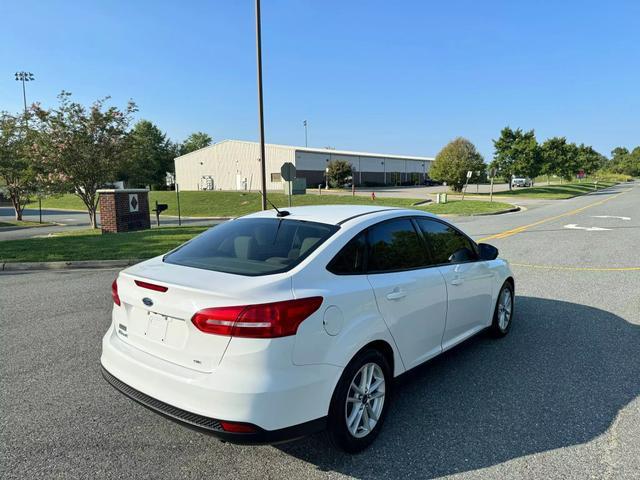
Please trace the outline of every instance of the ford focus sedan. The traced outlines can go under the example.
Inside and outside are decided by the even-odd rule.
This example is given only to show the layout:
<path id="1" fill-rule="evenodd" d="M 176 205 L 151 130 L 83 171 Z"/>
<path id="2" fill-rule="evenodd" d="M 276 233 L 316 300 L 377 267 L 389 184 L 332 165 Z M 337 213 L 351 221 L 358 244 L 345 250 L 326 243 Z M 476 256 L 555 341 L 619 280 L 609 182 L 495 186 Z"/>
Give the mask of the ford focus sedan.
<path id="1" fill-rule="evenodd" d="M 229 441 L 244 443 L 277 443 L 325 429 L 334 445 L 348 452 L 357 452 L 367 447 L 379 433 L 389 409 L 394 378 L 487 328 L 496 338 L 508 334 L 514 313 L 514 279 L 507 262 L 498 258 L 497 248 L 477 243 L 448 222 L 419 210 L 357 206 L 314 206 L 256 213 L 218 225 L 170 252 L 123 270 L 112 283 L 113 321 L 103 340 L 102 362 L 104 378 L 125 395 L 164 416 Z"/>

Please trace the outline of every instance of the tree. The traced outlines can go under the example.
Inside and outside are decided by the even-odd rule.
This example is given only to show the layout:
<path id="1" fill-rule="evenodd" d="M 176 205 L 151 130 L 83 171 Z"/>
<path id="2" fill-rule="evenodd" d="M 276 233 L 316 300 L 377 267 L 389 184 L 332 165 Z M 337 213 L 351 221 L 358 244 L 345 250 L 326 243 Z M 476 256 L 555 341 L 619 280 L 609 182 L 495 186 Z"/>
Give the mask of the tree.
<path id="1" fill-rule="evenodd" d="M 514 175 L 521 175 L 534 179 L 540 172 L 541 166 L 541 152 L 533 130 L 525 132 L 520 129 L 513 130 L 509 127 L 505 127 L 501 132 L 500 136 L 497 140 L 493 140 L 494 146 L 494 158 L 490 166 L 497 169 L 508 184 L 511 190 L 511 180 Z"/>
<path id="2" fill-rule="evenodd" d="M 630 153 L 628 149 L 624 147 L 615 147 L 611 152 L 612 157 L 611 160 L 614 161 L 619 160 L 624 157 L 628 155 Z"/>
<path id="3" fill-rule="evenodd" d="M 571 180 L 579 168 L 578 163 L 579 150 L 576 145 L 567 143 L 565 137 L 552 137 L 544 142 L 541 147 L 542 155 L 542 164 L 541 173 L 548 176 L 552 175 L 556 175 L 567 180 Z"/>
<path id="4" fill-rule="evenodd" d="M 472 171 L 475 175 L 477 171 L 483 172 L 486 167 L 483 158 L 472 143 L 464 138 L 460 137 L 455 139 L 445 146 L 437 155 L 434 162 L 429 171 L 429 176 L 434 179 L 445 182 L 455 191 L 461 191 L 466 181 L 467 171 Z"/>
<path id="5" fill-rule="evenodd" d="M 338 188 L 344 186 L 344 184 L 348 182 L 353 173 L 353 166 L 346 160 L 337 159 L 335 160 L 331 160 L 328 164 L 328 170 L 327 174 L 329 185 L 333 188 Z"/>
<path id="6" fill-rule="evenodd" d="M 629 156 L 629 157 L 626 169 L 626 174 L 631 176 L 636 177 L 640 176 L 640 146 L 636 146 L 632 151 Z"/>
<path id="7" fill-rule="evenodd" d="M 180 155 L 184 155 L 193 151 L 209 146 L 212 142 L 212 138 L 207 134 L 203 132 L 195 132 L 190 135 L 180 146 L 179 151 Z"/>
<path id="8" fill-rule="evenodd" d="M 47 170 L 54 179 L 49 185 L 57 192 L 71 192 L 80 197 L 87 209 L 92 227 L 97 228 L 96 214 L 99 198 L 96 190 L 116 179 L 117 172 L 121 170 L 126 151 L 128 130 L 132 115 L 137 109 L 135 103 L 129 101 L 126 107 L 122 110 L 114 106 L 109 107 L 105 104 L 109 97 L 98 100 L 89 107 L 71 101 L 71 93 L 63 91 L 58 97 L 60 105 L 55 109 L 47 110 L 37 107 L 36 113 L 40 121 L 39 127 L 40 131 L 38 149 Z"/>
<path id="9" fill-rule="evenodd" d="M 577 148 L 578 152 L 577 164 L 579 169 L 583 169 L 586 174 L 591 174 L 601 169 L 605 166 L 607 159 L 605 157 L 590 146 L 585 146 L 584 144 L 580 144 Z"/>
<path id="10" fill-rule="evenodd" d="M 175 148 L 162 131 L 150 121 L 142 120 L 136 124 L 128 135 L 126 157 L 120 176 L 132 187 L 144 187 L 149 185 L 155 188 L 164 188 L 166 181 L 166 173 L 174 171 L 173 160 L 175 156 Z"/>
<path id="11" fill-rule="evenodd" d="M 634 148 L 631 152 L 626 148 L 622 147 L 617 147 L 611 152 L 612 156 L 606 167 L 609 170 L 613 172 L 633 176 L 640 176 L 640 146 Z"/>
<path id="12" fill-rule="evenodd" d="M 4 184 L 15 212 L 15 219 L 21 222 L 24 209 L 29 200 L 30 195 L 36 192 L 38 187 L 38 171 L 32 144 L 35 133 L 28 127 L 28 114 L 18 115 L 12 115 L 3 111 L 0 115 L 0 178 Z"/>

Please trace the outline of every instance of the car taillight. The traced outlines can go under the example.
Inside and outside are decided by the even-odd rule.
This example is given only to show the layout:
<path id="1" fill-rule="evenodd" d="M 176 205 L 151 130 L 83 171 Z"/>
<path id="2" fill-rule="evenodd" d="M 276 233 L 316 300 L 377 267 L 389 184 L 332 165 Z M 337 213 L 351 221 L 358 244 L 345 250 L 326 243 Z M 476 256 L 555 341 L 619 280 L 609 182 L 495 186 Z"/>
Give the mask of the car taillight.
<path id="1" fill-rule="evenodd" d="M 113 302 L 118 306 L 122 305 L 118 294 L 117 277 L 113 282 L 111 287 L 111 291 Z"/>
<path id="2" fill-rule="evenodd" d="M 199 311 L 192 318 L 192 323 L 201 331 L 205 333 L 246 338 L 274 338 L 295 335 L 299 325 L 319 308 L 323 300 L 322 296 L 305 298 L 272 303 L 242 306 L 208 308 Z"/>

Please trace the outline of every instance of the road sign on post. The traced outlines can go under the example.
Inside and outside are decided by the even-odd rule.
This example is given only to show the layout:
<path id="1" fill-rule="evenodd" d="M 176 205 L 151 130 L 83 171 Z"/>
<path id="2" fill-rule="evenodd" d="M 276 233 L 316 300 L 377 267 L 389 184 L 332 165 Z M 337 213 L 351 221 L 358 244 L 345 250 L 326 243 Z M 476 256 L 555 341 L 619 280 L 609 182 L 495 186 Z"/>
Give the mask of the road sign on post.
<path id="1" fill-rule="evenodd" d="M 289 183 L 288 193 L 289 207 L 291 207 L 292 203 L 292 187 L 291 183 L 296 177 L 296 168 L 294 164 L 290 162 L 287 162 L 282 165 L 281 170 L 281 179 Z"/>
<path id="2" fill-rule="evenodd" d="M 296 169 L 294 164 L 290 162 L 287 162 L 282 165 L 281 170 L 281 176 L 283 180 L 288 181 L 292 181 L 295 177 L 296 173 Z"/>
<path id="3" fill-rule="evenodd" d="M 464 198 L 469 181 L 473 174 L 473 171 L 467 171 L 466 178 L 465 186 L 464 187 L 461 200 L 464 200 Z"/>
<path id="4" fill-rule="evenodd" d="M 494 179 L 496 175 L 497 171 L 494 167 L 490 171 L 490 202 L 492 202 L 493 192 L 494 183 Z"/>

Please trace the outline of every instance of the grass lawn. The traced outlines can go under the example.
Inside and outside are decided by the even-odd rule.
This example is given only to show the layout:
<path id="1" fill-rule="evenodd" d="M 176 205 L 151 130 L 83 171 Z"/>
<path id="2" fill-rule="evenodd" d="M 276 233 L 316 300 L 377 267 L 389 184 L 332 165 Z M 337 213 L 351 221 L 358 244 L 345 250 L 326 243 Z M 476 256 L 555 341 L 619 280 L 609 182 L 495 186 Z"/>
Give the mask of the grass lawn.
<path id="1" fill-rule="evenodd" d="M 12 220 L 10 221 L 0 221 L 0 228 L 5 227 L 32 227 L 49 226 L 53 224 L 46 222 L 41 223 L 28 221 L 22 221 Z"/>
<path id="2" fill-rule="evenodd" d="M 508 191 L 494 192 L 494 196 L 510 196 L 525 197 L 545 199 L 565 199 L 589 193 L 595 191 L 595 184 L 591 182 L 573 182 L 571 183 L 546 185 L 545 184 L 527 188 L 515 188 L 510 192 Z M 615 182 L 604 182 L 598 181 L 598 190 L 615 184 Z M 488 196 L 488 193 L 475 194 L 476 195 Z"/>
<path id="3" fill-rule="evenodd" d="M 82 230 L 64 233 L 49 237 L 2 241 L 0 251 L 0 262 L 29 262 L 52 261 L 83 260 L 136 259 L 150 258 L 157 255 L 165 253 L 188 240 L 208 227 L 168 227 L 127 233 L 102 235 L 100 230 Z"/>
<path id="4" fill-rule="evenodd" d="M 293 206 L 329 204 L 359 204 L 384 206 L 410 207 L 441 214 L 460 214 L 464 215 L 493 212 L 511 208 L 510 204 L 495 202 L 466 200 L 462 202 L 454 200 L 446 204 L 429 204 L 425 206 L 413 207 L 411 206 L 422 199 L 396 198 L 385 198 L 379 197 L 374 201 L 365 196 L 337 195 L 323 195 L 308 194 L 293 196 Z M 205 217 L 234 217 L 261 210 L 261 197 L 259 193 L 253 192 L 213 192 L 189 191 L 180 193 L 181 212 L 182 216 Z M 64 196 L 46 198 L 42 200 L 42 208 L 55 208 L 85 210 L 81 200 L 74 195 L 62 195 Z M 156 199 L 159 203 L 165 203 L 169 206 L 166 215 L 177 215 L 177 205 L 175 192 L 162 191 L 151 191 L 150 196 L 150 208 L 154 207 Z M 288 206 L 288 197 L 281 193 L 269 193 L 269 199 L 280 208 Z"/>

